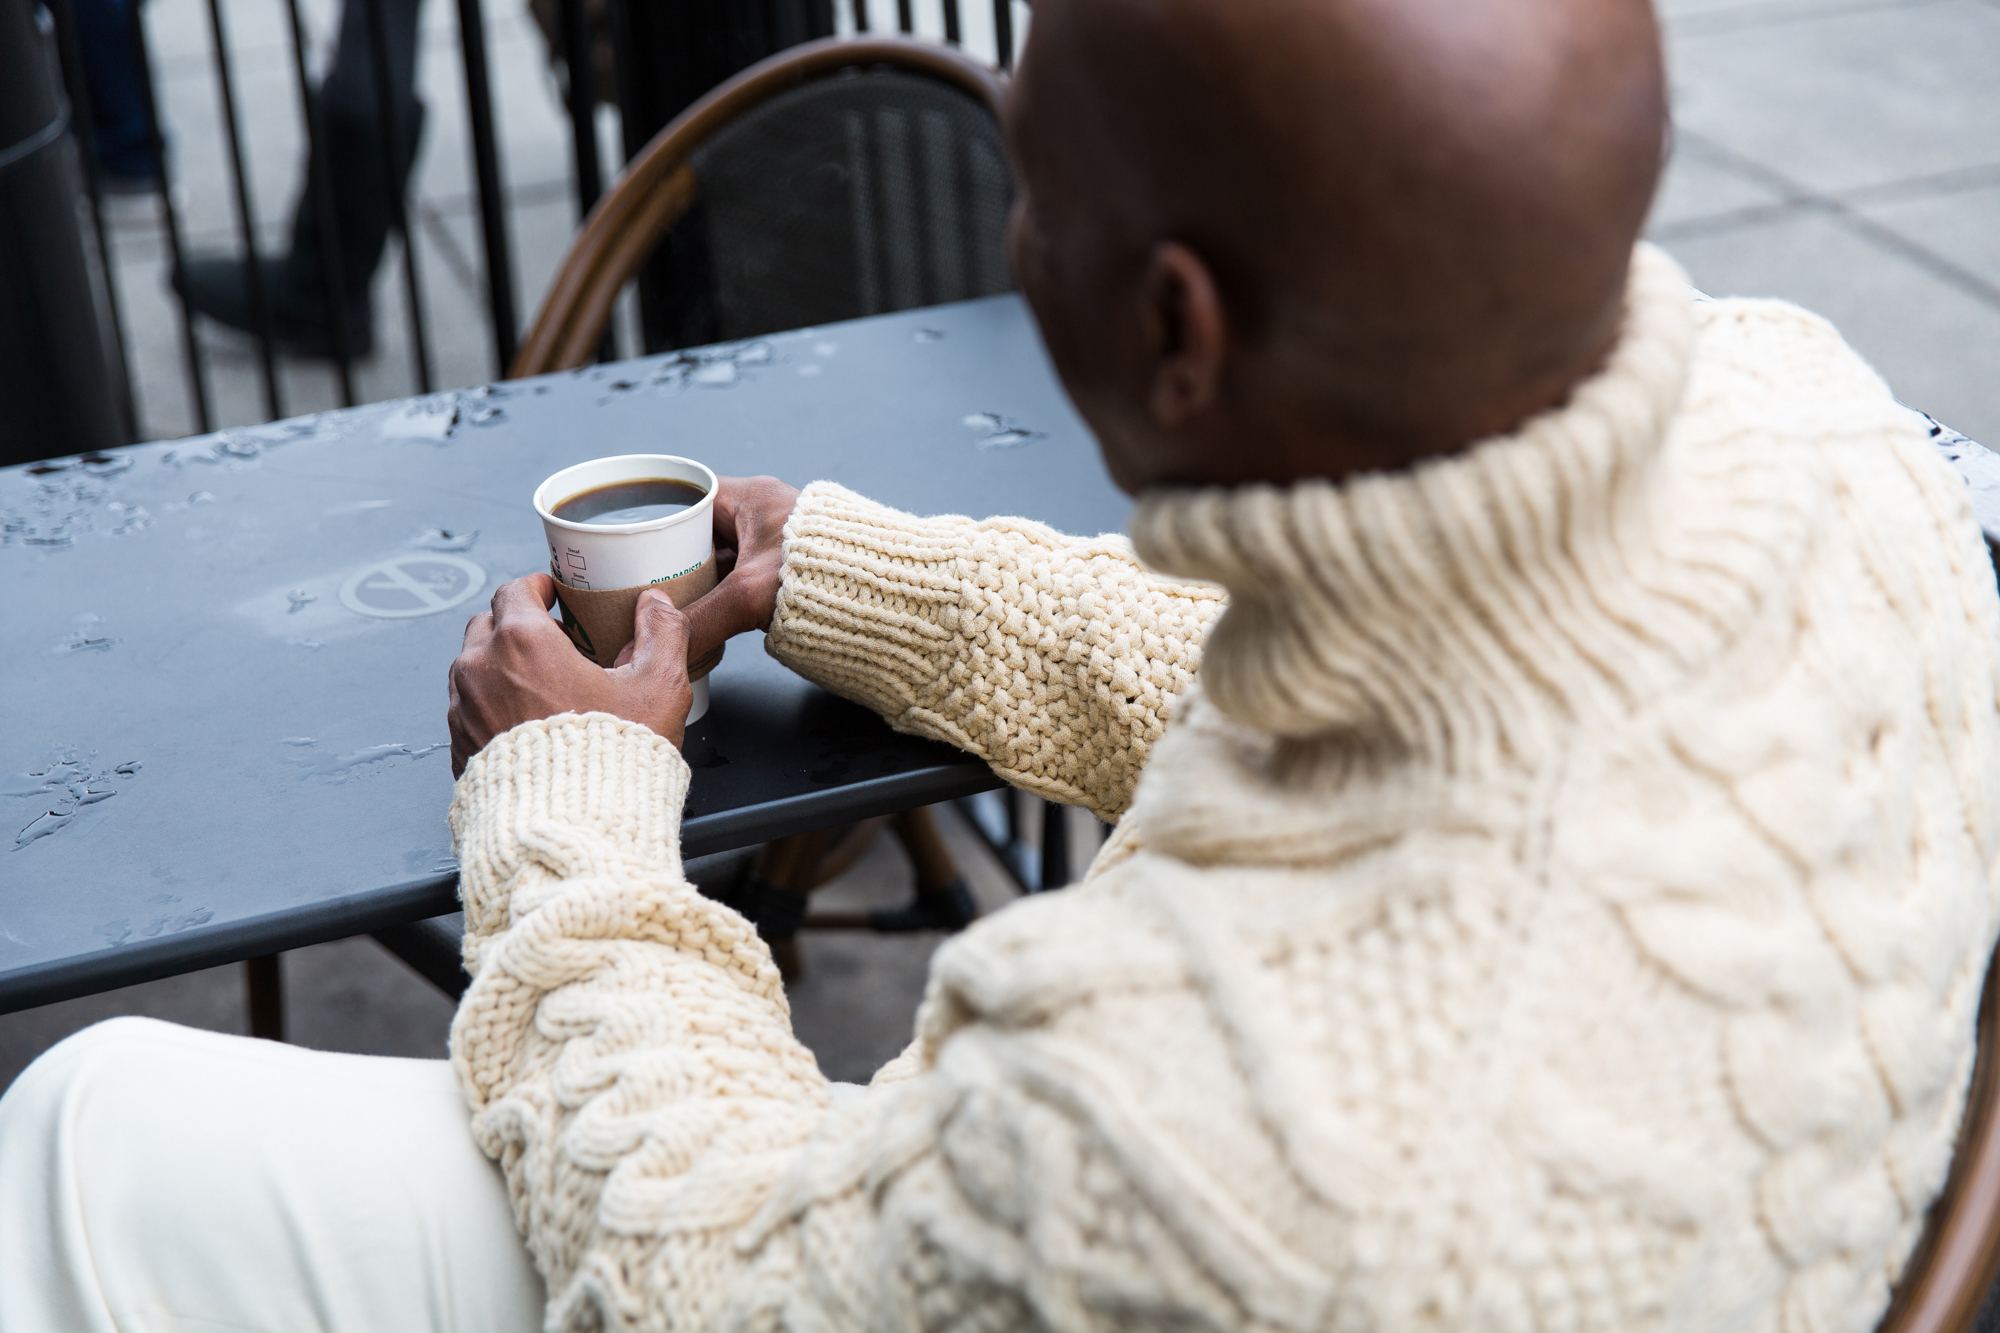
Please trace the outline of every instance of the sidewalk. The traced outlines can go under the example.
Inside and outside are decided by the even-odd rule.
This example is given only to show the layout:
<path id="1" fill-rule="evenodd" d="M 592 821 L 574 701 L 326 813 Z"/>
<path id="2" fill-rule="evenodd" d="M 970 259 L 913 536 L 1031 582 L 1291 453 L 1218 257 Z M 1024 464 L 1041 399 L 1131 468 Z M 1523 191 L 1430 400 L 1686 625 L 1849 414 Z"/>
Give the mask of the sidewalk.
<path id="1" fill-rule="evenodd" d="M 2000 4 L 1983 0 L 1666 0 L 1677 127 L 1675 157 L 1650 231 L 1709 293 L 1784 297 L 1825 315 L 1881 373 L 1900 398 L 1981 441 L 2000 441 L 2000 78 Z"/>

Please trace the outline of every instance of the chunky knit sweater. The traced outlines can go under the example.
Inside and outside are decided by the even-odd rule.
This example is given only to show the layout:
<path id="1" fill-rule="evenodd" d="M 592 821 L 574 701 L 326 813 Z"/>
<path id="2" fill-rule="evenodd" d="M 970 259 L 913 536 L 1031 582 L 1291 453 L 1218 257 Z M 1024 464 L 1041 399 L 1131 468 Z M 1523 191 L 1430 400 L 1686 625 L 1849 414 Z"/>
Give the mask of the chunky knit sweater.
<path id="1" fill-rule="evenodd" d="M 1070 539 L 1023 520 L 912 519 L 825 483 L 806 490 L 790 523 L 772 653 L 907 730 L 954 740 L 1018 785 L 1120 820 L 1084 885 L 1007 908 L 939 949 L 911 1049 L 839 1104 L 791 1028 L 780 979 L 752 928 L 684 883 L 675 844 L 688 767 L 646 728 L 598 714 L 521 725 L 471 762 L 454 802 L 472 982 L 451 1042 L 479 1144 L 502 1165 L 558 1329 L 1868 1330 L 1947 1171 L 1973 1051 L 1972 1020 L 2000 914 L 2000 604 L 1964 491 L 1882 385 L 1821 320 L 1775 302 L 1699 302 L 1664 257 L 1640 251 L 1614 357 L 1561 408 L 1449 459 L 1345 483 L 1148 495 L 1125 541 Z"/>

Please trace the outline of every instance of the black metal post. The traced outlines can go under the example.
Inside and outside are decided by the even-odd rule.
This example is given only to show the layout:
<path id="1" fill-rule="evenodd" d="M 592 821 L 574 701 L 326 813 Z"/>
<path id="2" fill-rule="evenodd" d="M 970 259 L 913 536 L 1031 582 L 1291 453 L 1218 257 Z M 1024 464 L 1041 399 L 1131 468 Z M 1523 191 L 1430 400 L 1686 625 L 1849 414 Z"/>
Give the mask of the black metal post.
<path id="1" fill-rule="evenodd" d="M 404 173 L 401 169 L 404 135 L 401 112 L 392 85 L 385 18 L 381 0 L 363 0 L 366 6 L 367 31 L 378 118 L 382 132 L 382 149 L 392 225 L 402 240 L 407 311 L 411 341 L 412 361 L 418 392 L 427 394 L 431 388 L 431 370 L 416 249 L 408 218 Z M 335 312 L 329 318 L 340 319 L 341 315 Z"/>
<path id="2" fill-rule="evenodd" d="M 150 49 L 139 4 L 127 7 L 147 124 L 148 151 L 153 161 L 173 272 L 178 274 L 184 271 L 183 247 L 177 211 L 172 201 L 172 184 L 167 167 L 167 155 L 159 121 L 156 93 L 151 70 Z M 194 331 L 193 314 L 185 299 L 180 299 L 183 363 L 195 412 L 197 431 L 204 434 L 214 428 L 203 368 L 202 352 Z"/>
<path id="3" fill-rule="evenodd" d="M 561 0 L 560 10 L 564 43 L 568 107 L 573 131 L 574 180 L 580 220 L 587 216 L 602 193 L 601 170 L 595 114 L 598 97 L 595 73 L 595 48 L 585 10 L 585 0 Z"/>
<path id="4" fill-rule="evenodd" d="M 1070 881 L 1069 823 L 1067 807 L 1053 802 L 1043 801 L 1039 888 L 1044 891 L 1065 887 Z"/>
<path id="5" fill-rule="evenodd" d="M 850 0 L 854 17 L 856 34 L 862 34 L 870 31 L 870 21 L 868 9 L 868 0 Z"/>
<path id="6" fill-rule="evenodd" d="M 248 959 L 244 962 L 249 1036 L 280 1042 L 284 1041 L 284 1005 L 282 981 L 281 953 Z"/>
<path id="7" fill-rule="evenodd" d="M 579 224 L 587 218 L 602 193 L 601 163 L 595 116 L 597 101 L 595 48 L 583 0 L 560 0 L 560 20 L 562 25 L 567 103 L 573 134 L 573 180 L 577 196 Z M 597 352 L 599 361 L 617 359 L 616 321 L 606 327 Z"/>
<path id="8" fill-rule="evenodd" d="M 345 315 L 345 279 L 338 232 L 338 219 L 329 166 L 325 151 L 326 135 L 322 104 L 311 85 L 303 26 L 298 0 L 287 0 L 295 73 L 300 94 L 302 122 L 306 132 L 308 151 L 307 203 L 314 211 L 322 300 L 335 353 L 336 371 L 342 407 L 355 405 L 350 332 Z"/>
<path id="9" fill-rule="evenodd" d="M 993 0 L 994 23 L 997 63 L 1002 70 L 1012 69 L 1014 51 L 1013 26 L 1011 10 L 1011 0 Z"/>
<path id="10" fill-rule="evenodd" d="M 267 420 L 283 417 L 270 333 L 270 313 L 263 280 L 253 202 L 249 190 L 236 104 L 232 64 L 220 0 L 207 0 L 216 61 L 216 74 L 233 177 L 236 215 L 244 256 L 246 283 L 259 350 L 260 369 Z"/>
<path id="11" fill-rule="evenodd" d="M 961 18 L 957 0 L 942 0 L 942 7 L 946 41 L 954 45 L 961 44 Z"/>
<path id="12" fill-rule="evenodd" d="M 898 19 L 899 31 L 906 36 L 914 32 L 913 0 L 898 0 Z"/>
<path id="13" fill-rule="evenodd" d="M 505 224 L 506 195 L 501 177 L 491 107 L 491 96 L 481 0 L 457 0 L 460 40 L 480 206 L 489 305 L 497 365 L 496 376 L 506 376 L 513 361 L 517 342 L 517 324 L 510 251 Z"/>
<path id="14" fill-rule="evenodd" d="M 815 21 L 811 8 L 796 3 L 774 6 L 753 0 L 611 0 L 617 48 L 620 52 L 620 94 L 623 149 L 629 161 L 658 131 L 707 92 L 757 61 L 809 38 Z M 636 283 L 647 352 L 688 344 L 686 311 L 673 286 L 673 267 L 656 254 L 641 267 Z M 857 7 L 857 20 L 865 28 L 865 14 Z"/>
<path id="15" fill-rule="evenodd" d="M 53 24 L 30 8 L 30 0 L 0 0 L 0 423 L 0 465 L 122 443 L 107 355 L 76 212 L 82 185 L 68 138 L 69 114 L 57 84 Z"/>
<path id="16" fill-rule="evenodd" d="M 114 270 L 114 257 L 103 215 L 101 170 L 95 144 L 95 117 L 69 0 L 48 0 L 48 7 L 55 20 L 59 52 L 83 167 L 108 315 L 111 325 L 111 346 L 123 420 L 122 433 L 127 442 L 137 440 L 139 428 L 138 402 L 131 378 L 126 351 L 123 311 Z"/>

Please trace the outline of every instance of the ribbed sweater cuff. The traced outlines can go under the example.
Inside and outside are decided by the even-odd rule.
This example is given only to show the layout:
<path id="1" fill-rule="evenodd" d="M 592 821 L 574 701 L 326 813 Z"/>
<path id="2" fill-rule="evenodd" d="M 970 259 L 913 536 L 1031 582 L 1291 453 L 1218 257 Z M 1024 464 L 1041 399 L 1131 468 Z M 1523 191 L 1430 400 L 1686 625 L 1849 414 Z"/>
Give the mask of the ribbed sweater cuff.
<path id="1" fill-rule="evenodd" d="M 952 651 L 964 589 L 964 560 L 974 536 L 973 525 L 963 518 L 919 518 L 866 499 L 837 484 L 821 481 L 805 488 L 785 528 L 785 553 L 779 594 L 766 645 L 771 654 L 799 673 L 894 719 L 920 701 L 936 683 L 940 663 Z"/>
<path id="2" fill-rule="evenodd" d="M 564 879 L 633 865 L 654 876 L 680 876 L 679 825 L 691 772 L 676 748 L 643 725 L 600 712 L 526 722 L 492 741 L 470 763 L 458 783 L 450 814 L 470 934 L 487 934 L 506 928 L 511 888 L 531 862 Z"/>

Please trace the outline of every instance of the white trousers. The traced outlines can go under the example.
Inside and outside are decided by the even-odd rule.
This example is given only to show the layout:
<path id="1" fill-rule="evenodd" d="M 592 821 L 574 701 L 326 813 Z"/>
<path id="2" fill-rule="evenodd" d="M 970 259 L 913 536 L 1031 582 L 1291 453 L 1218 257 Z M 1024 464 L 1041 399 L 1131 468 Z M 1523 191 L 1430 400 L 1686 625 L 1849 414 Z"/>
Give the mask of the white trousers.
<path id="1" fill-rule="evenodd" d="M 41 1056 L 0 1100 L 0 1333 L 531 1333 L 541 1327 L 544 1288 L 514 1227 L 502 1177 L 471 1141 L 466 1107 L 446 1063 L 325 1053 L 123 1017 L 80 1032 Z"/>

